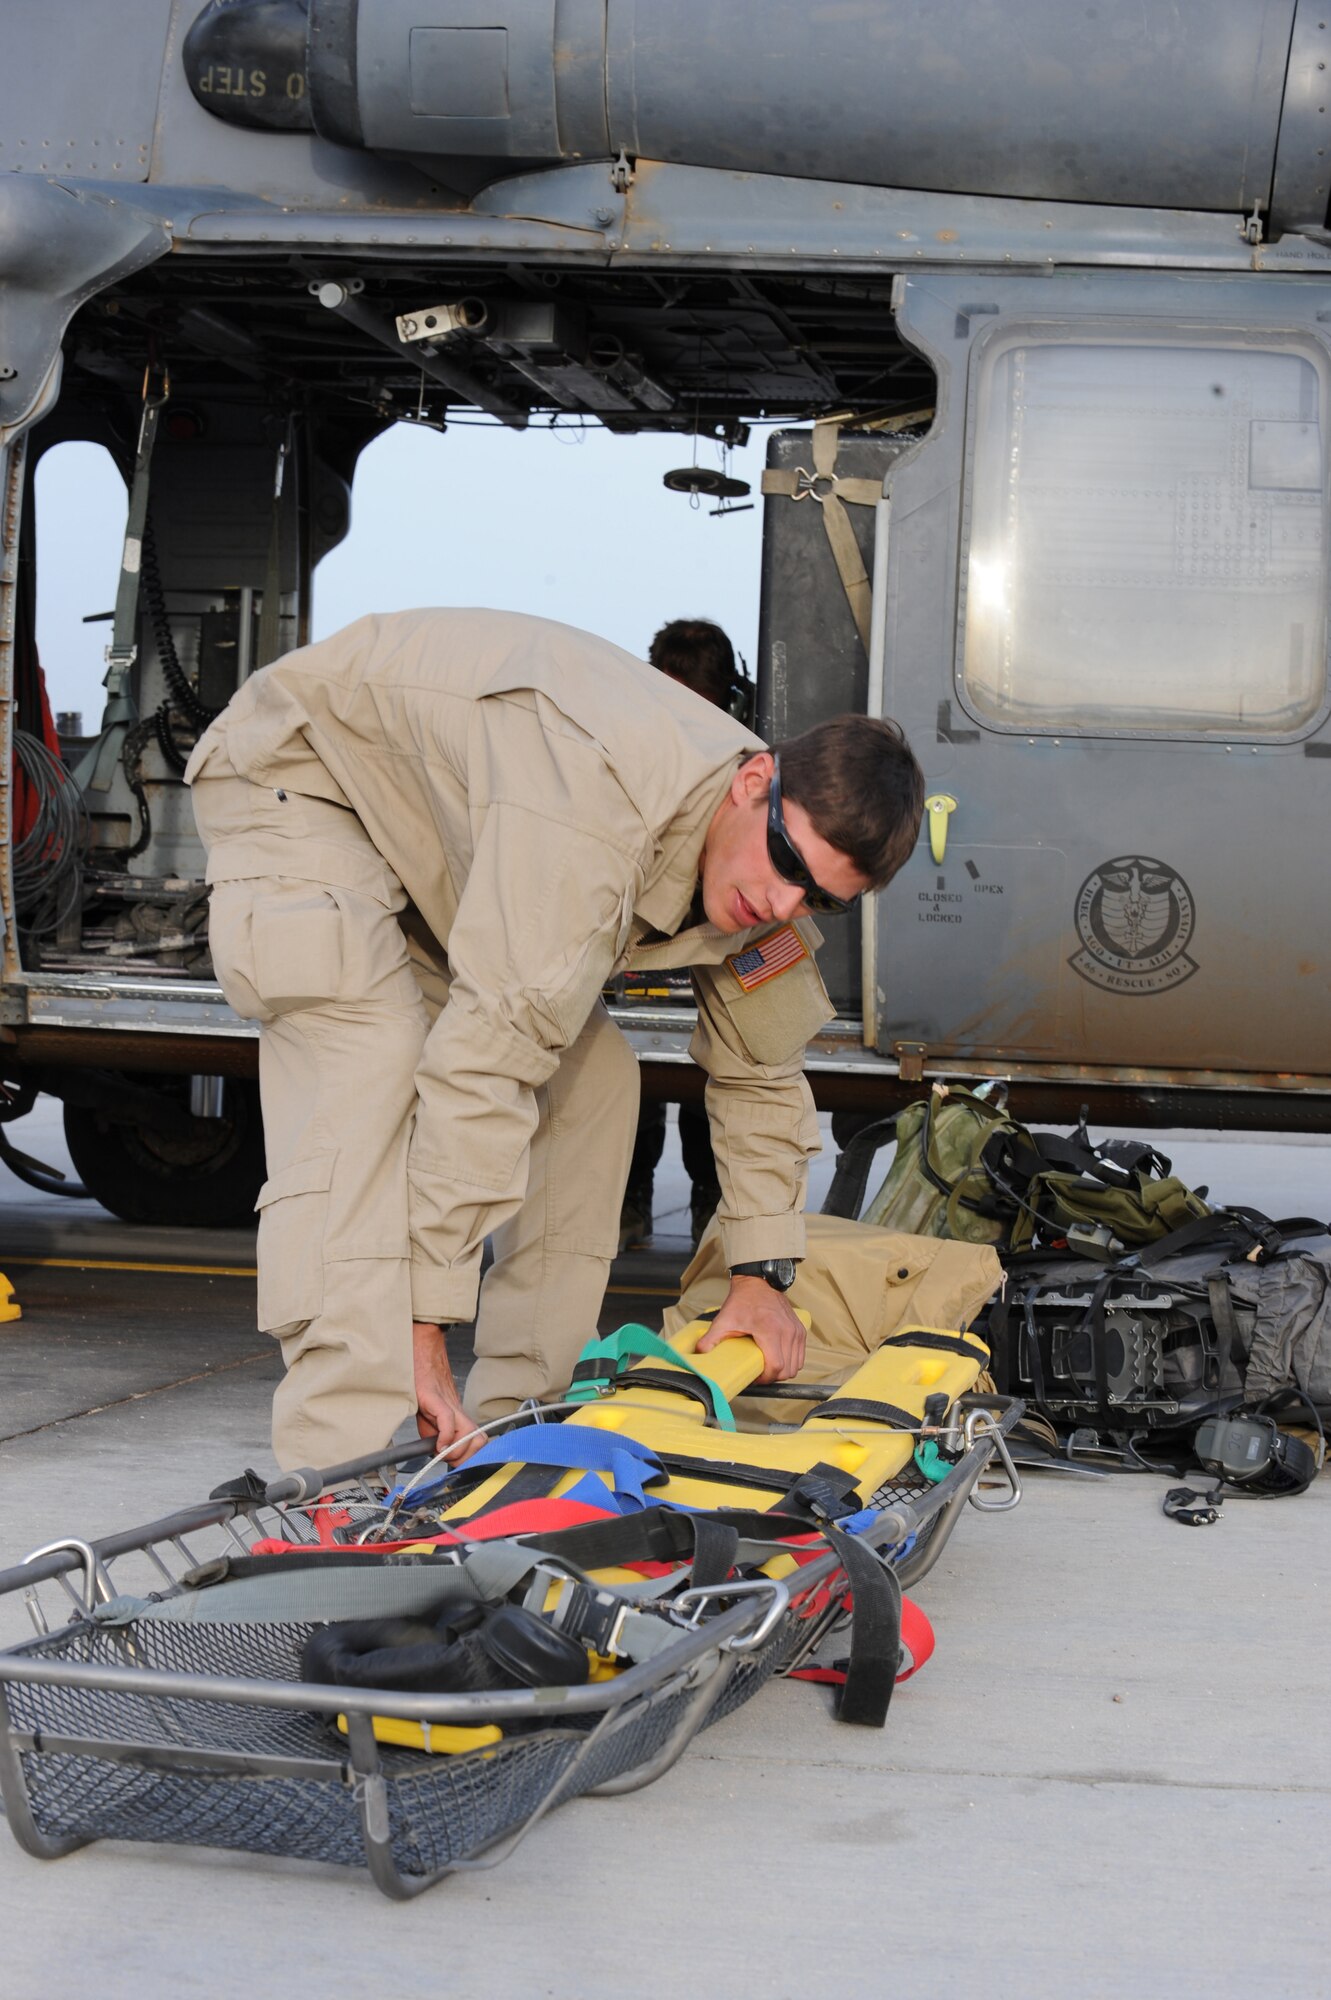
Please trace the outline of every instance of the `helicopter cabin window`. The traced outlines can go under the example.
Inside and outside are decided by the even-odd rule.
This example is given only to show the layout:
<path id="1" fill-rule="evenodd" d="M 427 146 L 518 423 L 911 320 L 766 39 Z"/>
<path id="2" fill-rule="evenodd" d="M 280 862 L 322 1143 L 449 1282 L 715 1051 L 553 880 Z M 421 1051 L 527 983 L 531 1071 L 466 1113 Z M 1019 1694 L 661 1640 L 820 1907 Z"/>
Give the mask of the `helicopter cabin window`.
<path id="1" fill-rule="evenodd" d="M 978 354 L 970 421 L 970 509 L 962 556 L 962 683 L 976 715 L 1001 727 L 1089 733 L 1133 731 L 1280 736 L 1301 730 L 1319 713 L 1326 693 L 1328 530 L 1326 431 L 1328 360 L 1314 341 L 1270 333 L 1261 346 L 1143 332 L 1090 341 L 1047 327 L 999 332 Z"/>

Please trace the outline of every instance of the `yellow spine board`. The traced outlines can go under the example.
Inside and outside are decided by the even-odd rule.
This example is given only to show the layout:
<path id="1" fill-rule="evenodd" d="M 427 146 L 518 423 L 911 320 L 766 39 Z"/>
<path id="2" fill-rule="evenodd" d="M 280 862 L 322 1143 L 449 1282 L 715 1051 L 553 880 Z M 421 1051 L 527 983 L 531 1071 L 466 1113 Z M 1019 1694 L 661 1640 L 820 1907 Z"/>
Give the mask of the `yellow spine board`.
<path id="1" fill-rule="evenodd" d="M 700 1402 L 665 1389 L 634 1385 L 632 1368 L 614 1393 L 565 1419 L 570 1424 L 624 1434 L 665 1457 L 712 1461 L 720 1468 L 753 1467 L 789 1475 L 790 1483 L 820 1463 L 852 1475 L 858 1495 L 865 1500 L 909 1463 L 917 1441 L 914 1432 L 861 1417 L 822 1416 L 816 1409 L 795 1432 L 773 1434 L 733 1433 L 708 1424 Z M 974 1384 L 988 1354 L 976 1336 L 967 1335 L 975 1357 L 907 1344 L 901 1337 L 873 1352 L 836 1392 L 836 1401 L 882 1402 L 922 1419 L 926 1397 L 942 1392 L 950 1403 Z M 780 1504 L 781 1492 L 768 1486 L 749 1486 L 733 1476 L 712 1480 L 702 1468 L 673 1474 L 648 1490 L 650 1501 L 666 1500 L 692 1508 L 742 1508 L 768 1512 Z M 764 1361 L 754 1341 L 737 1337 L 695 1361 L 729 1398 L 760 1377 Z M 518 1467 L 503 1466 L 446 1513 L 445 1520 L 464 1520 L 499 1499 Z M 699 1320 L 680 1330 L 671 1344 L 690 1357 L 709 1324 Z M 562 1497 L 588 1474 L 570 1470 L 551 1488 L 551 1497 Z M 909 1330 L 956 1339 L 952 1329 L 918 1328 Z M 657 1372 L 669 1366 L 656 1361 L 642 1364 Z"/>
<path id="2" fill-rule="evenodd" d="M 433 1724 L 376 1715 L 372 1717 L 372 1731 L 376 1741 L 396 1746 L 427 1751 L 433 1754 L 457 1755 L 492 1746 L 502 1741 L 502 1728 L 491 1724 L 472 1726 Z M 336 1717 L 336 1726 L 342 1734 L 347 1734 L 347 1717 L 340 1712 Z"/>

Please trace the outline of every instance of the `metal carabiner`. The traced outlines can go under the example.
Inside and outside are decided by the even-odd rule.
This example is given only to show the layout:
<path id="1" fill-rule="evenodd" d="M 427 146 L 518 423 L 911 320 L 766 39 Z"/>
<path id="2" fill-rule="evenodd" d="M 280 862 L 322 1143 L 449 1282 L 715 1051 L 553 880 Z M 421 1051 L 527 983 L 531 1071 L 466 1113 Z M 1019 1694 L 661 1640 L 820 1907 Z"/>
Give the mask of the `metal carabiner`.
<path id="1" fill-rule="evenodd" d="M 678 1618 L 686 1603 L 694 1609 L 680 1620 L 690 1631 L 699 1629 L 704 1606 L 707 1602 L 720 1598 L 732 1599 L 769 1593 L 773 1601 L 755 1630 L 724 1641 L 726 1651 L 746 1653 L 756 1650 L 766 1641 L 789 1606 L 791 1594 L 783 1581 L 774 1579 L 760 1579 L 729 1584 L 693 1587 L 680 1592 L 670 1603 L 671 1614 Z"/>
<path id="2" fill-rule="evenodd" d="M 992 1439 L 1008 1480 L 1010 1490 L 1007 1495 L 996 1500 L 988 1500 L 978 1497 L 978 1480 L 967 1496 L 969 1503 L 978 1511 L 1009 1511 L 1020 1503 L 1022 1492 L 1020 1477 L 997 1418 L 992 1411 L 977 1407 L 966 1415 L 964 1430 L 967 1449 L 976 1444 L 978 1435 L 987 1435 Z"/>
<path id="3" fill-rule="evenodd" d="M 109 1602 L 115 1594 L 107 1572 L 89 1543 L 75 1538 L 66 1538 L 46 1544 L 21 1558 L 21 1565 L 32 1563 L 46 1556 L 68 1549 L 77 1552 L 84 1561 L 84 1612 L 91 1617 L 98 1602 Z"/>

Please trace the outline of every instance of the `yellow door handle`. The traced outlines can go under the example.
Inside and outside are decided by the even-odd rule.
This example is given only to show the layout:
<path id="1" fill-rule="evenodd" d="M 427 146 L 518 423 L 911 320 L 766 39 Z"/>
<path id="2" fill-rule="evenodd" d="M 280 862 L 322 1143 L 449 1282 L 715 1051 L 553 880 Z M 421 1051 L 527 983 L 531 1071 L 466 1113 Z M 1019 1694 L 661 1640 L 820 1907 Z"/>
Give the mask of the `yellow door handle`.
<path id="1" fill-rule="evenodd" d="M 949 817 L 957 808 L 956 798 L 944 793 L 935 793 L 926 798 L 925 805 L 929 818 L 929 833 L 931 854 L 935 864 L 941 865 L 945 857 Z"/>

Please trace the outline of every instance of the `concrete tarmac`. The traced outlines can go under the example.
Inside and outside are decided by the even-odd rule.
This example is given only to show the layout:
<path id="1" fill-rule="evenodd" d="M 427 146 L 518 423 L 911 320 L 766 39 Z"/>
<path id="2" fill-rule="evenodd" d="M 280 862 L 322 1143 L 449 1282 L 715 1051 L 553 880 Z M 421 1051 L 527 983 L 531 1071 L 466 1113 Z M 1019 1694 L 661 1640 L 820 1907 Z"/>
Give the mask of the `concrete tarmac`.
<path id="1" fill-rule="evenodd" d="M 1331 1478 L 1291 1502 L 1228 1502 L 1216 1528 L 1186 1531 L 1161 1516 L 1162 1479 L 1032 1475 L 1015 1513 L 967 1514 L 918 1596 L 938 1632 L 934 1660 L 898 1692 L 883 1733 L 836 1725 L 824 1689 L 780 1682 L 697 1741 L 673 1772 L 637 1796 L 572 1802 L 493 1872 L 455 1878 L 408 1905 L 388 1904 L 361 1873 L 211 1851 L 104 1843 L 48 1864 L 0 1842 L 0 1991 L 6 2000 L 135 1999 L 443 1991 L 525 1996 L 852 1996 L 941 1991 L 1099 2000 L 1126 1995 L 1292 2000 L 1331 1994 L 1325 1875 L 1331 1823 L 1331 1747 L 1324 1724 L 1331 1631 L 1327 1557 Z M 13 1185 L 0 1185 L 0 1259 L 25 1315 L 0 1329 L 0 1566 L 59 1533 L 107 1534 L 190 1502 L 245 1465 L 268 1468 L 267 1413 L 277 1358 L 253 1326 L 252 1233 L 145 1231 Z M 1273 1212 L 1331 1213 L 1331 1148 L 1319 1143 L 1190 1137 L 1165 1143 L 1185 1177 Z M 657 1314 L 685 1257 L 686 1192 L 672 1137 L 658 1196 L 658 1238 L 617 1265 L 603 1326 Z M 59 1159 L 53 1109 L 44 1105 L 12 1135 L 24 1150 Z M 12 1606 L 0 1621 L 0 1644 L 22 1635 Z"/>

